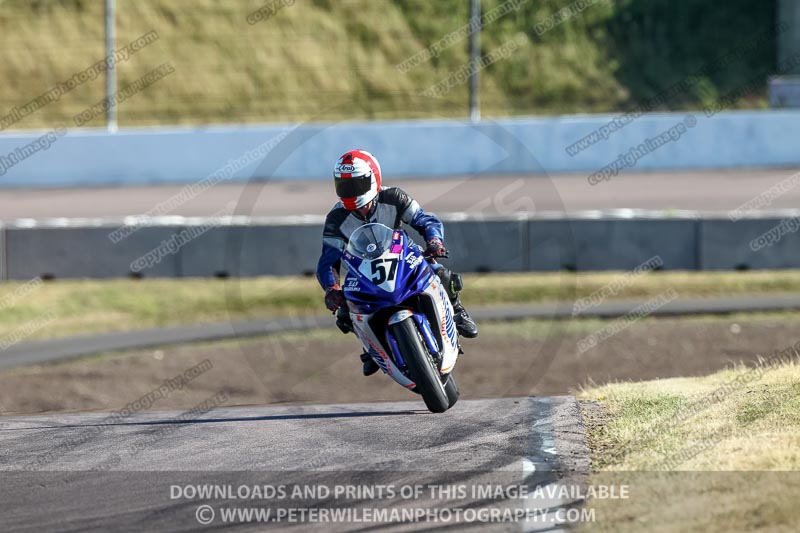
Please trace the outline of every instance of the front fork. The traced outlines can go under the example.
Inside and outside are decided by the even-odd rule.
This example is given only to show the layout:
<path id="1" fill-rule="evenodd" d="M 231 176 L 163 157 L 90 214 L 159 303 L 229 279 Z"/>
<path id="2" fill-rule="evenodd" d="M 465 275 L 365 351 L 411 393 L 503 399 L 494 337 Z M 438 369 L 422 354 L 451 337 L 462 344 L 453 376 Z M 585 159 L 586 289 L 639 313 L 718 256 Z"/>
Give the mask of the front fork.
<path id="1" fill-rule="evenodd" d="M 402 310 L 394 314 L 389 321 L 390 325 L 409 318 L 412 318 L 416 323 L 424 343 L 429 353 L 433 358 L 436 363 L 437 371 L 441 369 L 441 356 L 440 349 L 431 329 L 429 322 L 425 316 L 408 310 Z M 391 328 L 386 328 L 386 335 L 387 342 L 390 347 L 396 363 L 398 367 L 404 370 L 407 368 L 398 344 L 392 333 Z"/>

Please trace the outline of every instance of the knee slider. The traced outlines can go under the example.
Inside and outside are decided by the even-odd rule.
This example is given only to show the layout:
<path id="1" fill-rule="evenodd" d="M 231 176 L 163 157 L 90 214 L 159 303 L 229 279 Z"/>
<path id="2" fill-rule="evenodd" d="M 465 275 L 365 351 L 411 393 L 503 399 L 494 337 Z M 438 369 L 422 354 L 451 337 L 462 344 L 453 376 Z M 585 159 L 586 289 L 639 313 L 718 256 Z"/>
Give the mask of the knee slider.
<path id="1" fill-rule="evenodd" d="M 436 272 L 440 279 L 446 291 L 452 300 L 453 299 L 457 298 L 459 292 L 463 287 L 463 282 L 460 274 L 455 273 L 446 268 L 442 267 Z"/>

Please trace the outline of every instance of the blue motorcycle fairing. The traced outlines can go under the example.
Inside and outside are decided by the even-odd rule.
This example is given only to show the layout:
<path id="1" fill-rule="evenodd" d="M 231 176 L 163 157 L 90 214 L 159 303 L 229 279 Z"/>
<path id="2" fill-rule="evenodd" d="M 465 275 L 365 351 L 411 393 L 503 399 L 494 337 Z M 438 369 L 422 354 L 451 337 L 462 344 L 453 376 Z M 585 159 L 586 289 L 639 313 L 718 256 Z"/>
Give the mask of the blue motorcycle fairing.
<path id="1" fill-rule="evenodd" d="M 438 278 L 424 257 L 422 248 L 415 243 L 402 230 L 394 230 L 390 238 L 381 243 L 379 237 L 366 241 L 370 252 L 360 253 L 352 247 L 345 251 L 342 258 L 347 270 L 343 286 L 344 293 L 351 311 L 357 314 L 370 315 L 384 308 L 398 305 L 409 298 L 425 290 L 431 282 Z M 393 282 L 393 292 L 380 287 L 387 279 Z M 369 271 L 373 276 L 364 275 L 364 270 Z M 371 268 L 366 268 L 364 263 L 369 264 Z M 396 265 L 390 264 L 396 261 Z"/>

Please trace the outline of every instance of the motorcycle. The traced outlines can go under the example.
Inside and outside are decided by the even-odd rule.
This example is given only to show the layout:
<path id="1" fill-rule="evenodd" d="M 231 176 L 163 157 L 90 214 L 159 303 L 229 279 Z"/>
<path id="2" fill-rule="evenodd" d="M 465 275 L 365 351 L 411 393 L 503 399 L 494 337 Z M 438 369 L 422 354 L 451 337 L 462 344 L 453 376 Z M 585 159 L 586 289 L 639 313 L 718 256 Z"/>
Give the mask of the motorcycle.
<path id="1" fill-rule="evenodd" d="M 452 305 L 440 279 L 424 255 L 423 249 L 409 238 L 405 231 L 392 229 L 382 224 L 370 223 L 360 227 L 352 233 L 342 259 L 344 279 L 343 289 L 353 330 L 366 351 L 386 374 L 403 387 L 420 395 L 430 412 L 441 413 L 454 406 L 461 394 L 452 373 L 461 350 L 459 344 Z"/>

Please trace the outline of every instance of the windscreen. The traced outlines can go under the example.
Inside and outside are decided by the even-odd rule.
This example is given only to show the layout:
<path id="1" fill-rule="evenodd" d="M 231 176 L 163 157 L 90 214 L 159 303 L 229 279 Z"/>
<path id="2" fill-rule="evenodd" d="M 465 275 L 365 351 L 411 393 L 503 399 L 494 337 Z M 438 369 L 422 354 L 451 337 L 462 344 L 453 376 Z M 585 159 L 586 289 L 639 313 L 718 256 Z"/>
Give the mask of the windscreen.
<path id="1" fill-rule="evenodd" d="M 384 225 L 376 223 L 372 223 L 361 226 L 352 233 L 347 247 L 347 251 L 354 256 L 364 259 L 371 260 L 381 256 L 390 246 L 392 241 L 394 231 L 388 227 Z"/>

